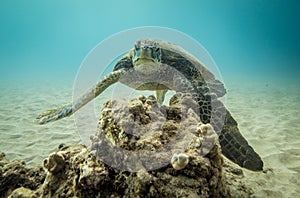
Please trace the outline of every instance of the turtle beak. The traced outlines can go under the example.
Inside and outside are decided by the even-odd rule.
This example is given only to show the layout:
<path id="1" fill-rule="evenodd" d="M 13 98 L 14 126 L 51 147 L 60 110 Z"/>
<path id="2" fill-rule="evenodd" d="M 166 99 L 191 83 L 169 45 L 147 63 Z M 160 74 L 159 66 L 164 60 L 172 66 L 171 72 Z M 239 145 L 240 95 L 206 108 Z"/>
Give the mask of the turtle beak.
<path id="1" fill-rule="evenodd" d="M 152 51 L 148 46 L 144 46 L 140 51 L 140 58 L 147 59 L 153 60 L 151 59 L 153 59 L 152 55 Z"/>
<path id="2" fill-rule="evenodd" d="M 152 54 L 152 50 L 148 45 L 144 45 L 146 46 L 143 46 L 139 48 L 135 48 L 135 55 L 137 59 L 153 59 Z"/>
<path id="3" fill-rule="evenodd" d="M 147 46 L 143 46 L 142 48 L 138 48 L 134 50 L 133 63 L 134 65 L 138 65 L 146 62 L 155 62 L 155 58 L 153 57 L 153 53 L 151 48 Z"/>

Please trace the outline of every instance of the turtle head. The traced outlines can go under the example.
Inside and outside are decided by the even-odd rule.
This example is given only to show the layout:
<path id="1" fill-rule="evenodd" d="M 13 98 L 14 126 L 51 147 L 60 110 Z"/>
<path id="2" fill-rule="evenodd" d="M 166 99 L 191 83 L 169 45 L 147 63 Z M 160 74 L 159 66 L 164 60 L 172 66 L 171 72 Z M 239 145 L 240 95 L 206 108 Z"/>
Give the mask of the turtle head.
<path id="1" fill-rule="evenodd" d="M 134 67 L 138 67 L 142 65 L 149 67 L 155 66 L 156 67 L 160 64 L 161 58 L 161 49 L 159 46 L 158 42 L 157 42 L 153 40 L 144 39 L 142 40 L 138 40 L 135 44 L 135 46 L 133 50 L 133 55 L 132 59 Z"/>

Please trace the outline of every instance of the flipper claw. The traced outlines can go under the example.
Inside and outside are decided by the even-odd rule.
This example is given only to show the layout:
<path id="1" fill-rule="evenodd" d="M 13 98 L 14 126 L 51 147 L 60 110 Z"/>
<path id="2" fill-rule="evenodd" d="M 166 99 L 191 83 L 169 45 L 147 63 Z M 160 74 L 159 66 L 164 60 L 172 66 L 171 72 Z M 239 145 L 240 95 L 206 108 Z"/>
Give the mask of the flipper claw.
<path id="1" fill-rule="evenodd" d="M 72 105 L 70 104 L 56 109 L 47 110 L 45 113 L 43 113 L 36 117 L 36 118 L 34 122 L 41 125 L 54 121 L 58 120 L 65 117 L 70 116 L 72 113 Z"/>

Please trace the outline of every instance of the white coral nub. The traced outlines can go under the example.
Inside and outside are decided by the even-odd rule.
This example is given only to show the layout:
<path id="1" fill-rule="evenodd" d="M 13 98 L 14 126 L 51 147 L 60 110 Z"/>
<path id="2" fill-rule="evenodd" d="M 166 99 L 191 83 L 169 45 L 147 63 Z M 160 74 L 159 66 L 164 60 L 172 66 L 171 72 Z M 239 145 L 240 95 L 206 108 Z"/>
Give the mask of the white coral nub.
<path id="1" fill-rule="evenodd" d="M 200 128 L 201 133 L 206 136 L 207 135 L 211 135 L 215 133 L 214 129 L 213 128 L 210 124 L 201 124 L 199 128 Z"/>
<path id="2" fill-rule="evenodd" d="M 171 163 L 174 169 L 179 170 L 184 169 L 187 165 L 189 162 L 189 156 L 187 154 L 181 153 L 176 153 L 172 155 Z"/>

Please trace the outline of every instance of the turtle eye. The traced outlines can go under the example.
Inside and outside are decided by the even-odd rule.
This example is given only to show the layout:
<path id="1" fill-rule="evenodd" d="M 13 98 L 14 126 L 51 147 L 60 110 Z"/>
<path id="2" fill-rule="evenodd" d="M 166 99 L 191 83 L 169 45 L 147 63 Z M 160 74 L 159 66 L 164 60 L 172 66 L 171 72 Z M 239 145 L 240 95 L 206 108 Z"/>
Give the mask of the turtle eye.
<path id="1" fill-rule="evenodd" d="M 154 50 L 156 54 L 159 54 L 160 52 L 160 48 L 155 48 Z"/>
<path id="2" fill-rule="evenodd" d="M 135 50 L 139 50 L 141 48 L 139 46 L 135 44 L 134 48 L 135 46 Z"/>

